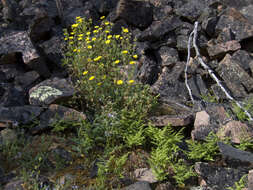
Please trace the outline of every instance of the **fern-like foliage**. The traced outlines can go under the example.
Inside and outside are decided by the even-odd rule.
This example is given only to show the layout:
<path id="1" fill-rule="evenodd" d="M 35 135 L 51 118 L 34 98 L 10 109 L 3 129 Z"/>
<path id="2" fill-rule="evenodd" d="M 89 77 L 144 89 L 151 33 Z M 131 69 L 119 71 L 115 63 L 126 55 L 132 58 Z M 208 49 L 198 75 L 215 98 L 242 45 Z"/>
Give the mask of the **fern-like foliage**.
<path id="1" fill-rule="evenodd" d="M 154 174 L 159 181 L 166 179 L 168 167 L 170 163 L 172 163 L 173 158 L 176 152 L 178 152 L 180 149 L 177 144 L 181 142 L 183 138 L 182 131 L 183 129 L 177 132 L 174 131 L 171 126 L 165 126 L 163 129 L 157 128 L 151 125 L 149 125 L 146 131 L 147 135 L 151 140 L 151 143 L 155 145 L 156 148 L 152 150 L 150 160 L 149 158 L 149 163 L 152 170 Z"/>
<path id="2" fill-rule="evenodd" d="M 217 143 L 219 140 L 219 138 L 212 132 L 211 131 L 207 137 L 206 136 L 205 142 L 202 143 L 191 140 L 187 140 L 186 142 L 188 143 L 189 151 L 185 152 L 188 156 L 191 159 L 199 161 L 204 161 L 202 160 L 209 161 L 214 161 L 215 155 L 216 157 L 219 153 L 219 149 Z"/>

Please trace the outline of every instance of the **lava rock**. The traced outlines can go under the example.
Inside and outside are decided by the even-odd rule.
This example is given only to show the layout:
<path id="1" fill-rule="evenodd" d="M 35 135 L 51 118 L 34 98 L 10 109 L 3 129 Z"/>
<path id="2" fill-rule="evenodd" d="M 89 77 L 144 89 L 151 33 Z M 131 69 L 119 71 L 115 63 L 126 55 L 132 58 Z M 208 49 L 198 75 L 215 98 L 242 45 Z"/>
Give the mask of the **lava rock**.
<path id="1" fill-rule="evenodd" d="M 40 83 L 29 90 L 29 100 L 30 104 L 35 105 L 48 105 L 54 102 L 60 101 L 62 100 L 70 97 L 73 96 L 74 92 L 74 88 L 70 82 L 65 79 L 62 79 L 55 77 L 54 78 L 46 80 Z"/>

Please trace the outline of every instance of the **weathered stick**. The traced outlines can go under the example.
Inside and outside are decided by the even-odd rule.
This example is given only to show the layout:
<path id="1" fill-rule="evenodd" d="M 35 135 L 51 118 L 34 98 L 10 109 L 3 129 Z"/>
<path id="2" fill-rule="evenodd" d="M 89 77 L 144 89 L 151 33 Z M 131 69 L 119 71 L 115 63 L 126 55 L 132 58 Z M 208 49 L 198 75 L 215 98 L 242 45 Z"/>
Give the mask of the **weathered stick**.
<path id="1" fill-rule="evenodd" d="M 207 70 L 210 75 L 215 81 L 221 89 L 225 94 L 227 98 L 235 102 L 237 106 L 241 108 L 252 122 L 253 119 L 250 113 L 245 109 L 244 108 L 241 104 L 232 97 L 222 85 L 220 81 L 216 76 L 212 70 L 208 65 L 204 63 L 203 59 L 202 59 L 198 49 L 196 41 L 198 35 L 197 34 L 198 22 L 195 22 L 193 31 L 192 32 L 190 35 L 188 43 L 188 55 L 186 67 L 185 72 L 187 88 L 189 92 L 191 98 L 194 104 L 194 101 L 191 93 L 191 91 L 187 83 L 187 67 L 189 63 L 190 57 L 190 49 L 192 37 L 192 33 L 194 34 L 193 39 L 193 46 L 195 50 L 198 60 L 203 68 Z"/>

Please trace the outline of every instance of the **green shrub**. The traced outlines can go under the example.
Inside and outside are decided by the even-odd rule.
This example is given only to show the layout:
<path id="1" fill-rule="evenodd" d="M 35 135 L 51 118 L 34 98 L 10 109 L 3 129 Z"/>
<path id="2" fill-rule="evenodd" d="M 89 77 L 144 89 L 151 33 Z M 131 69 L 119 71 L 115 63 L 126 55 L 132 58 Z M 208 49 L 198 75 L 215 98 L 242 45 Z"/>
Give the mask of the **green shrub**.
<path id="1" fill-rule="evenodd" d="M 184 152 L 188 155 L 188 157 L 191 159 L 198 161 L 214 161 L 215 155 L 216 157 L 219 153 L 219 149 L 217 143 L 219 140 L 219 138 L 212 132 L 210 132 L 203 143 L 191 140 L 187 140 L 186 142 L 188 143 L 189 151 Z"/>

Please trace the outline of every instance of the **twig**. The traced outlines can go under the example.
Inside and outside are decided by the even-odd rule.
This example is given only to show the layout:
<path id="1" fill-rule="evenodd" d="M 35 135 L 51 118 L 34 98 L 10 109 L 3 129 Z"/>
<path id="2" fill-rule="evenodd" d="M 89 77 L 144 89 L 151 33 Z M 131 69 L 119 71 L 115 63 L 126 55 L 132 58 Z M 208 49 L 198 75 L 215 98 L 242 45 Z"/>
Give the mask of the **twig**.
<path id="1" fill-rule="evenodd" d="M 235 102 L 237 106 L 241 108 L 252 122 L 253 119 L 249 112 L 245 109 L 244 108 L 241 104 L 232 97 L 222 85 L 220 81 L 215 75 L 211 68 L 207 65 L 204 63 L 203 59 L 202 59 L 197 46 L 196 42 L 197 38 L 197 34 L 198 22 L 195 22 L 194 27 L 194 29 L 190 35 L 188 43 L 188 55 L 186 67 L 186 71 L 187 71 L 188 60 L 190 59 L 189 56 L 190 43 L 192 38 L 192 33 L 194 34 L 193 39 L 193 46 L 196 52 L 196 57 L 197 55 L 198 60 L 203 68 L 207 70 L 210 75 L 215 81 L 221 89 L 225 94 L 227 98 Z M 191 97 L 192 100 L 191 89 L 189 93 Z M 186 79 L 187 79 L 187 75 L 186 75 Z M 188 86 L 187 88 L 189 88 Z M 189 89 L 188 90 L 189 92 Z M 194 104 L 194 101 L 193 102 Z"/>
<path id="2" fill-rule="evenodd" d="M 192 92 L 188 84 L 187 72 L 189 63 L 190 61 L 190 51 L 191 47 L 192 37 L 194 33 L 194 31 L 192 31 L 189 37 L 188 44 L 188 50 L 187 61 L 185 69 L 185 84 L 189 93 L 192 103 L 194 104 L 195 102 L 192 95 Z"/>

